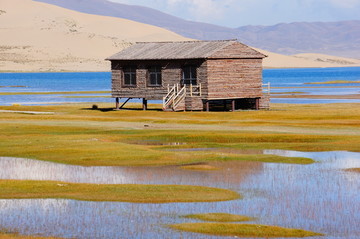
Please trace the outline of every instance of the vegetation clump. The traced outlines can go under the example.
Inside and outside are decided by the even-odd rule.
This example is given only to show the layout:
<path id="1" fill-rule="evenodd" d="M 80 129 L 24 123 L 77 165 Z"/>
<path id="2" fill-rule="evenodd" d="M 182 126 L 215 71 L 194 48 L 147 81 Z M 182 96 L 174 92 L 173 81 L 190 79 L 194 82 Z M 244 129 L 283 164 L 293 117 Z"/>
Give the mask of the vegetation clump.
<path id="1" fill-rule="evenodd" d="M 346 84 L 351 83 L 349 84 L 354 83 L 360 83 L 360 81 L 356 81 L 340 80 L 336 80 L 332 81 L 318 82 L 316 82 L 304 83 L 307 84 Z"/>
<path id="2" fill-rule="evenodd" d="M 206 164 L 192 164 L 190 165 L 185 165 L 181 166 L 182 169 L 196 171 L 211 171 L 218 170 L 219 168 Z"/>
<path id="3" fill-rule="evenodd" d="M 0 180 L 0 199 L 27 199 L 50 198 L 57 198 L 78 200 L 87 201 L 114 201 L 138 203 L 164 203 L 187 202 L 210 202 L 232 200 L 242 198 L 239 194 L 233 191 L 210 187 L 178 185 L 139 185 L 123 184 L 119 185 L 109 184 L 87 184 L 69 183 L 50 181 L 11 180 Z"/>
<path id="4" fill-rule="evenodd" d="M 184 218 L 195 219 L 204 221 L 221 222 L 239 222 L 250 221 L 254 220 L 254 218 L 240 215 L 237 215 L 225 213 L 207 213 L 205 214 L 192 214 L 184 216 L 183 215 Z"/>
<path id="5" fill-rule="evenodd" d="M 61 239 L 57 237 L 47 237 L 37 236 L 23 235 L 16 233 L 4 233 L 0 232 L 0 238 L 3 239 Z"/>
<path id="6" fill-rule="evenodd" d="M 360 168 L 348 168 L 350 169 L 346 169 L 346 171 L 351 172 L 360 173 Z"/>
<path id="7" fill-rule="evenodd" d="M 261 225 L 251 224 L 244 224 L 222 223 L 183 223 L 181 224 L 176 224 L 170 225 L 170 228 L 183 231 L 219 236 L 245 237 L 259 237 L 264 238 L 287 237 L 304 237 L 323 236 L 323 234 L 303 230 L 299 229 L 293 229 L 274 226 Z"/>

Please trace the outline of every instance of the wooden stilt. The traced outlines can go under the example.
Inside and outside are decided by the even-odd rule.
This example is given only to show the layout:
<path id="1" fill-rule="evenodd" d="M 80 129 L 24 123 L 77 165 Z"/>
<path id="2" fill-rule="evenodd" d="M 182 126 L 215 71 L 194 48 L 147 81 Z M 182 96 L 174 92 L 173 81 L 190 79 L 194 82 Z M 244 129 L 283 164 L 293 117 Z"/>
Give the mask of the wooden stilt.
<path id="1" fill-rule="evenodd" d="M 209 112 L 209 107 L 210 109 L 209 105 L 209 101 L 206 101 L 206 112 Z"/>
<path id="2" fill-rule="evenodd" d="M 235 99 L 231 100 L 232 110 L 232 112 L 235 112 L 235 100 L 233 100 Z"/>
<path id="3" fill-rule="evenodd" d="M 259 110 L 260 100 L 260 98 L 256 98 L 255 101 L 255 106 L 256 110 Z"/>
<path id="4" fill-rule="evenodd" d="M 119 108 L 119 97 L 116 97 L 116 110 L 120 109 Z"/>
<path id="5" fill-rule="evenodd" d="M 144 97 L 143 100 L 143 110 L 147 110 L 147 101 Z"/>

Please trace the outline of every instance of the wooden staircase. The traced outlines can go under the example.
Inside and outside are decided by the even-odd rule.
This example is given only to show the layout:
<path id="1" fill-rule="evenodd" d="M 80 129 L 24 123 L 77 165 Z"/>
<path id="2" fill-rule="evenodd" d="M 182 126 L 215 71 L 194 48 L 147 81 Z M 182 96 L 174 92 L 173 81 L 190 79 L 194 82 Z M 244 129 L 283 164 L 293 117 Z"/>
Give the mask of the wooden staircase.
<path id="1" fill-rule="evenodd" d="M 167 95 L 163 98 L 163 110 L 166 111 L 175 111 L 196 110 L 202 110 L 201 91 L 201 84 L 197 85 L 184 85 L 182 88 L 178 83 L 171 88 L 168 87 L 168 91 Z"/>
<path id="2" fill-rule="evenodd" d="M 180 87 L 179 84 L 175 84 L 171 89 L 168 89 L 168 92 L 166 96 L 164 97 L 163 98 L 163 110 L 166 111 L 185 111 L 185 106 L 186 90 L 186 86 Z"/>

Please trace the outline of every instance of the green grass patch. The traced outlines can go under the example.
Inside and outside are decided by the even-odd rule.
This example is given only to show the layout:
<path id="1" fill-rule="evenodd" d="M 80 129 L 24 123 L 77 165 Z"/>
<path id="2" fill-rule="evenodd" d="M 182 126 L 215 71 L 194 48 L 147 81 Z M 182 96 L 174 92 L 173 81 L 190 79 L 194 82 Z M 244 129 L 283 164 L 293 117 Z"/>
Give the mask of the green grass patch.
<path id="1" fill-rule="evenodd" d="M 120 166 L 131 165 L 135 166 L 156 165 L 178 165 L 200 163 L 223 160 L 243 160 L 278 163 L 289 163 L 306 164 L 313 163 L 312 159 L 283 157 L 258 153 L 244 154 L 240 150 L 248 150 L 261 151 L 265 149 L 274 149 L 308 151 L 326 151 L 343 150 L 359 152 L 360 138 L 360 104 L 296 105 L 275 104 L 270 111 L 212 112 L 171 112 L 132 110 L 112 111 L 109 104 L 98 103 L 99 109 L 91 109 L 92 104 L 86 104 L 39 106 L 0 106 L 2 110 L 55 112 L 55 115 L 35 115 L 12 113 L 0 113 L 0 156 L 29 158 L 85 166 Z M 216 149 L 196 152 L 175 150 L 186 148 L 212 148 Z M 220 149 L 233 149 L 239 153 L 230 152 Z M 147 144 L 143 142 L 157 142 Z"/>
<path id="2" fill-rule="evenodd" d="M 187 165 L 181 166 L 182 169 L 196 171 L 210 171 L 219 170 L 219 168 L 209 165 L 205 164 L 195 164 L 191 165 Z"/>
<path id="3" fill-rule="evenodd" d="M 316 82 L 304 83 L 307 84 L 341 84 L 356 83 L 360 83 L 360 81 L 356 81 L 340 80 L 336 80 L 334 81 L 330 81 L 320 82 Z"/>
<path id="4" fill-rule="evenodd" d="M 112 93 L 109 91 L 68 91 L 64 92 L 0 92 L 0 95 L 55 95 L 72 94 L 93 94 Z"/>
<path id="5" fill-rule="evenodd" d="M 200 220 L 204 221 L 221 222 L 238 222 L 251 221 L 255 219 L 250 217 L 239 215 L 230 214 L 224 213 L 207 213 L 205 214 L 194 214 L 183 216 L 185 218 Z"/>
<path id="6" fill-rule="evenodd" d="M 307 231 L 299 229 L 293 229 L 274 226 L 247 224 L 220 223 L 184 223 L 182 224 L 178 224 L 170 225 L 170 228 L 183 231 L 219 236 L 245 237 L 261 237 L 265 238 L 274 237 L 302 237 L 323 236 L 323 234 Z"/>
<path id="7" fill-rule="evenodd" d="M 95 95 L 97 96 L 62 96 L 62 98 L 111 98 L 111 96 L 107 95 L 101 96 Z"/>
<path id="8" fill-rule="evenodd" d="M 208 202 L 232 200 L 242 198 L 239 194 L 233 191 L 223 189 L 199 186 L 173 185 L 125 185 L 85 184 L 69 183 L 50 181 L 11 180 L 0 180 L 0 199 L 23 199 L 46 198 L 57 198 L 90 201 L 113 201 L 137 203 L 164 203 L 187 202 Z"/>
<path id="9" fill-rule="evenodd" d="M 34 236 L 26 235 L 22 235 L 18 233 L 11 233 L 1 232 L 0 230 L 0 238 L 3 239 L 61 239 L 58 237 L 48 237 Z"/>

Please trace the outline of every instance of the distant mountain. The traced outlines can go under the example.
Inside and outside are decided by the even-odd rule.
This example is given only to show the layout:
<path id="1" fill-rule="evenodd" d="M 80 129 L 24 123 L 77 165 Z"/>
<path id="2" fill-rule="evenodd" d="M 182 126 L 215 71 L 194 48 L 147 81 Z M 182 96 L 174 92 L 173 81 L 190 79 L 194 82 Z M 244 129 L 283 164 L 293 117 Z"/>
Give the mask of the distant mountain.
<path id="1" fill-rule="evenodd" d="M 328 54 L 347 57 L 360 58 L 360 21 L 352 21 L 334 22 L 322 23 L 324 22 L 279 24 L 274 26 L 245 26 L 234 29 L 210 24 L 188 21 L 147 7 L 135 6 L 111 2 L 104 0 L 35 0 L 47 3 L 78 11 L 92 14 L 124 18 L 161 27 L 168 29 L 186 37 L 205 40 L 226 39 L 232 39 L 236 38 L 246 44 L 274 52 L 284 54 L 294 54 L 312 52 Z"/>
<path id="2" fill-rule="evenodd" d="M 237 31 L 240 39 L 244 42 L 260 48 L 284 54 L 293 54 L 314 52 L 319 53 L 341 56 L 351 57 L 360 59 L 360 21 L 343 21 L 341 22 L 327 22 L 329 23 L 318 22 L 308 23 L 304 22 L 285 24 L 280 24 L 273 26 L 247 26 L 238 28 Z"/>

